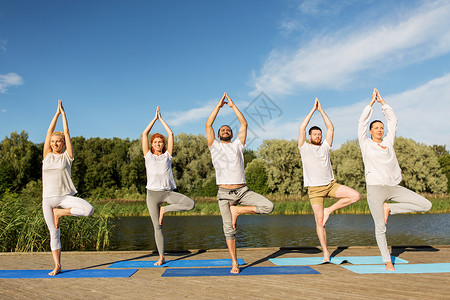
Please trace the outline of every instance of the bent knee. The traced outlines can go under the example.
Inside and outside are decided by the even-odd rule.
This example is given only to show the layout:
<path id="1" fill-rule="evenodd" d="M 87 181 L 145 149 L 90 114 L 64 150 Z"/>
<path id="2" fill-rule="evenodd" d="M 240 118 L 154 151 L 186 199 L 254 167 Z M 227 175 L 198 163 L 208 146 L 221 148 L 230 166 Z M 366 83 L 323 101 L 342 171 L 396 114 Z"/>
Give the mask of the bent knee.
<path id="1" fill-rule="evenodd" d="M 352 202 L 354 203 L 358 202 L 361 198 L 361 194 L 358 192 L 357 192 L 353 194 L 351 198 Z"/>
<path id="2" fill-rule="evenodd" d="M 268 214 L 272 212 L 273 212 L 274 208 L 274 204 L 271 202 L 269 201 L 263 205 L 257 207 L 257 213 L 262 214 Z"/>
<path id="3" fill-rule="evenodd" d="M 429 211 L 432 207 L 432 203 L 428 200 L 427 201 L 423 207 L 424 207 L 424 212 L 425 212 Z"/>

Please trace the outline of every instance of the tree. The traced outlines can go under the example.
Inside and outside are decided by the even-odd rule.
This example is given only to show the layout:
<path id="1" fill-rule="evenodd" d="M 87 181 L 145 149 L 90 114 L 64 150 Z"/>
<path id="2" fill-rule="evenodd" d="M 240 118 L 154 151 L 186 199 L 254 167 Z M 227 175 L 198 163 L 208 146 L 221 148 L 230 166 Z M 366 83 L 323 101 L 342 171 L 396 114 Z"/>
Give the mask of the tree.
<path id="1" fill-rule="evenodd" d="M 206 138 L 202 135 L 189 135 L 182 133 L 175 137 L 174 152 L 172 162 L 172 167 L 177 186 L 180 192 L 187 193 L 192 195 L 200 194 L 201 196 L 204 188 L 211 190 L 211 181 L 215 174 L 211 159 L 210 152 L 208 148 Z"/>
<path id="2" fill-rule="evenodd" d="M 38 180 L 41 176 L 41 171 L 42 151 L 38 146 L 28 140 L 28 135 L 24 130 L 19 134 L 16 132 L 12 132 L 10 136 L 5 138 L 0 145 L 0 194 L 1 194 L 8 190 L 14 191 L 18 191 L 25 187 L 28 182 L 34 180 Z"/>
<path id="3" fill-rule="evenodd" d="M 303 185 L 303 176 L 302 165 L 299 151 L 297 146 L 297 142 L 293 140 L 289 141 L 278 139 L 273 139 L 271 140 L 265 140 L 259 148 L 258 157 L 262 159 L 266 162 L 266 168 L 268 179 L 267 184 L 271 191 L 283 194 L 299 194 L 307 192 Z"/>
<path id="4" fill-rule="evenodd" d="M 365 175 L 363 161 L 361 152 L 357 140 L 348 141 L 342 145 L 339 149 L 331 151 L 330 155 L 335 179 L 339 183 L 350 187 L 360 192 L 365 192 Z"/>
<path id="5" fill-rule="evenodd" d="M 263 159 L 255 159 L 248 163 L 245 169 L 245 174 L 247 185 L 251 190 L 257 193 L 262 194 L 266 194 L 270 193 L 270 189 L 267 185 L 268 178 L 266 170 L 266 165 Z"/>
<path id="6" fill-rule="evenodd" d="M 418 143 L 412 140 L 401 137 L 397 137 L 395 143 L 394 148 L 396 152 L 398 161 L 402 171 L 402 183 L 408 188 L 417 192 L 441 193 L 447 191 L 447 177 L 442 173 L 440 164 L 436 155 L 432 149 L 424 144 Z"/>

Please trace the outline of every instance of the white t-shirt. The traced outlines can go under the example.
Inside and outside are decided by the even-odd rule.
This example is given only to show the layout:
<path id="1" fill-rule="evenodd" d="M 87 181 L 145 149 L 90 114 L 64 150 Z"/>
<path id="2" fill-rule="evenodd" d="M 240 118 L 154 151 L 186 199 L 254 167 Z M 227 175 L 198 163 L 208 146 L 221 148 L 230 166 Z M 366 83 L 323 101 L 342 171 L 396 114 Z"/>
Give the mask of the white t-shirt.
<path id="1" fill-rule="evenodd" d="M 330 152 L 331 148 L 325 139 L 324 142 L 319 146 L 310 144 L 305 142 L 299 149 L 300 151 L 303 169 L 304 186 L 324 186 L 329 184 L 334 178 L 330 158 Z"/>
<path id="2" fill-rule="evenodd" d="M 394 144 L 397 125 L 397 119 L 392 108 L 386 104 L 382 106 L 382 111 L 387 121 L 387 125 L 388 131 L 381 143 L 377 144 L 372 139 L 367 137 L 367 131 L 370 117 L 371 117 L 373 110 L 370 105 L 366 106 L 359 120 L 358 129 L 358 134 L 359 142 L 362 153 L 365 169 L 365 176 L 367 185 L 382 185 L 395 186 L 399 184 L 402 179 L 401 172 L 394 149 Z M 384 150 L 381 146 L 385 147 Z"/>
<path id="3" fill-rule="evenodd" d="M 209 148 L 211 153 L 212 161 L 216 174 L 216 185 L 229 184 L 245 184 L 244 161 L 243 152 L 244 146 L 238 138 L 234 142 L 228 143 L 224 143 L 214 140 L 213 144 Z"/>
<path id="4" fill-rule="evenodd" d="M 52 197 L 69 195 L 73 195 L 77 193 L 77 191 L 75 188 L 71 179 L 71 167 L 73 160 L 66 151 L 61 154 L 54 154 L 51 152 L 47 154 L 43 161 L 42 169 L 43 191 L 43 197 Z"/>
<path id="5" fill-rule="evenodd" d="M 147 178 L 147 183 L 146 188 L 150 190 L 158 191 L 165 190 L 175 190 L 176 186 L 172 171 L 171 162 L 172 157 L 167 151 L 160 155 L 155 155 L 150 151 L 144 156 L 145 162 Z"/>

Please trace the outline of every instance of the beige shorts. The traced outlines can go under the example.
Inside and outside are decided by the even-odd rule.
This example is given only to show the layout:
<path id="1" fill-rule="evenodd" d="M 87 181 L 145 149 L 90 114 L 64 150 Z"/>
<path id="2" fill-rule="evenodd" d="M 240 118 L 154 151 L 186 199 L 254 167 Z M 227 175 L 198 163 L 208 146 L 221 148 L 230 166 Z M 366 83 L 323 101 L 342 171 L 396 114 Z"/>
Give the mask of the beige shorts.
<path id="1" fill-rule="evenodd" d="M 327 196 L 336 198 L 336 193 L 337 189 L 341 186 L 340 184 L 336 183 L 336 180 L 332 180 L 328 185 L 322 186 L 312 186 L 308 187 L 308 195 L 310 199 L 311 204 L 314 205 L 323 205 L 324 199 L 324 197 L 328 197 Z"/>

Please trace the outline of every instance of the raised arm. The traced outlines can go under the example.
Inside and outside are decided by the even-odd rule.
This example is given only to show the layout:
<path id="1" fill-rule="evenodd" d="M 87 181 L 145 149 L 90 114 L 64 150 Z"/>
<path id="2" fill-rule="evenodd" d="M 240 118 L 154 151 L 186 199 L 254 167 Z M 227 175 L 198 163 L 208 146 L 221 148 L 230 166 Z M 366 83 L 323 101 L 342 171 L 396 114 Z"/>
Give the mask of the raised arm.
<path id="1" fill-rule="evenodd" d="M 367 132 L 369 121 L 373 111 L 372 107 L 375 102 L 376 100 L 377 102 L 377 92 L 378 92 L 376 88 L 374 88 L 371 101 L 370 102 L 364 109 L 360 117 L 358 124 L 358 137 L 360 146 L 362 146 L 363 142 L 367 139 Z"/>
<path id="2" fill-rule="evenodd" d="M 225 95 L 228 100 L 228 106 L 232 108 L 234 112 L 240 123 L 240 127 L 238 135 L 238 137 L 242 144 L 243 145 L 245 146 L 246 139 L 247 133 L 247 129 L 248 125 L 246 119 L 228 95 L 226 92 Z"/>
<path id="3" fill-rule="evenodd" d="M 163 119 L 160 112 L 159 108 L 158 106 L 157 113 L 158 119 L 160 120 L 166 131 L 168 135 L 168 136 L 167 150 L 172 157 L 174 141 L 174 136 L 173 132 L 168 125 Z"/>
<path id="4" fill-rule="evenodd" d="M 65 142 L 66 150 L 69 156 L 73 159 L 74 157 L 73 149 L 70 136 L 67 118 L 65 112 L 65 111 L 62 105 L 62 101 L 60 100 L 59 99 L 59 103 L 60 111 L 62 116 L 64 133 L 65 138 Z"/>
<path id="5" fill-rule="evenodd" d="M 44 144 L 43 151 L 43 158 L 45 158 L 47 154 L 51 152 L 51 147 L 50 143 L 52 134 L 54 132 L 58 118 L 61 113 L 61 105 L 60 107 L 61 100 L 59 100 L 58 107 L 56 112 L 48 128 Z"/>
<path id="6" fill-rule="evenodd" d="M 159 110 L 159 106 L 158 106 L 156 111 L 155 116 L 153 119 L 144 130 L 142 134 L 142 149 L 144 157 L 150 150 L 149 145 L 148 135 L 153 126 L 158 118 Z"/>
<path id="7" fill-rule="evenodd" d="M 330 147 L 332 146 L 333 139 L 334 133 L 334 127 L 331 121 L 322 108 L 320 103 L 316 97 L 317 103 L 317 109 L 321 114 L 327 129 L 326 138 L 325 138 Z"/>
<path id="8" fill-rule="evenodd" d="M 315 111 L 318 107 L 318 100 L 319 99 L 315 98 L 314 106 L 313 107 L 306 117 L 304 119 L 300 125 L 299 130 L 298 142 L 298 146 L 300 149 L 306 140 L 306 128 L 309 123 L 310 120 Z"/>
<path id="9" fill-rule="evenodd" d="M 387 126 L 388 131 L 383 140 L 386 140 L 390 145 L 394 145 L 396 133 L 397 128 L 398 120 L 393 110 L 383 99 L 380 94 L 378 90 L 377 91 L 377 100 L 382 106 L 382 111 L 387 121 Z"/>
<path id="10" fill-rule="evenodd" d="M 225 103 L 224 101 L 226 97 L 226 93 L 224 93 L 224 94 L 208 118 L 208 119 L 205 126 L 206 126 L 206 135 L 208 146 L 209 147 L 211 147 L 215 139 L 215 137 L 214 130 L 212 126 L 220 109 L 222 108 Z"/>

